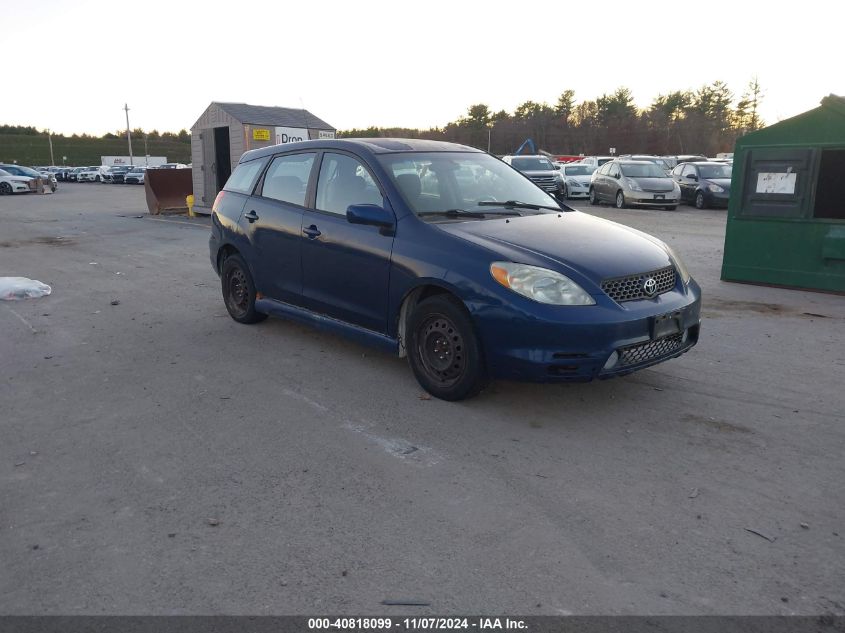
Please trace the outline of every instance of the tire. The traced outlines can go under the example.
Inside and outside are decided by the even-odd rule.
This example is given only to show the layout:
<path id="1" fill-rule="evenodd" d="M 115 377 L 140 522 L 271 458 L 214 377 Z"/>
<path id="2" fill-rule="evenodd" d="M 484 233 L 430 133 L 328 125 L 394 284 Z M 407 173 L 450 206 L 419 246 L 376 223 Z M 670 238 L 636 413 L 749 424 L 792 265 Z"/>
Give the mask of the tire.
<path id="1" fill-rule="evenodd" d="M 695 207 L 698 209 L 705 209 L 707 206 L 704 196 L 703 192 L 697 191 L 695 198 Z"/>
<path id="2" fill-rule="evenodd" d="M 255 308 L 256 291 L 252 277 L 248 267 L 240 255 L 233 254 L 226 258 L 223 263 L 221 273 L 221 288 L 225 305 L 230 315 L 235 321 L 245 324 L 252 324 L 260 322 L 266 319 L 268 315 L 257 312 Z"/>
<path id="3" fill-rule="evenodd" d="M 600 202 L 598 197 L 593 187 L 592 189 L 592 186 L 589 190 L 589 201 L 591 205 L 595 206 L 599 205 Z"/>
<path id="4" fill-rule="evenodd" d="M 677 205 L 672 205 L 664 207 L 664 209 L 670 211 L 674 211 L 677 209 Z"/>
<path id="5" fill-rule="evenodd" d="M 12 193 L 12 188 L 10 184 L 6 182 L 0 182 L 0 195 L 8 195 Z"/>
<path id="6" fill-rule="evenodd" d="M 458 401 L 475 396 L 487 385 L 489 381 L 479 342 L 471 319 L 464 306 L 454 296 L 442 294 L 426 299 L 418 304 L 409 318 L 407 347 L 410 366 L 419 384 L 431 395 L 446 401 Z"/>
<path id="7" fill-rule="evenodd" d="M 624 193 L 620 190 L 616 193 L 615 205 L 617 209 L 623 209 L 627 207 L 625 200 Z"/>

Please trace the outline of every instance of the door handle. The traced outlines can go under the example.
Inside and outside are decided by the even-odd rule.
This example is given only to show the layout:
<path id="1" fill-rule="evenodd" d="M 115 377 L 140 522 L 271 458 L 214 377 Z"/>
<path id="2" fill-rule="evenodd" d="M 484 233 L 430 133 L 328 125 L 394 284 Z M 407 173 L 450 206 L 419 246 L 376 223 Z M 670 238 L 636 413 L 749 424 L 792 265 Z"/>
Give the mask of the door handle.
<path id="1" fill-rule="evenodd" d="M 302 229 L 303 232 L 308 238 L 313 240 L 321 235 L 321 231 L 313 224 L 308 227 Z"/>
<path id="2" fill-rule="evenodd" d="M 246 213 L 244 217 L 251 223 L 255 222 L 259 217 L 255 211 L 251 210 L 247 213 Z"/>

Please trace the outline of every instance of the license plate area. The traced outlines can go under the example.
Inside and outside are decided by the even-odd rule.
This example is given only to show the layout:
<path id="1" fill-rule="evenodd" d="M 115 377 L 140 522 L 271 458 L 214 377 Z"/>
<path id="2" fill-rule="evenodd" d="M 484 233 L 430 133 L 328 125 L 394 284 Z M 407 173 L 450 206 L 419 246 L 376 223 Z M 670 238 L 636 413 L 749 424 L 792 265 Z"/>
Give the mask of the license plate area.
<path id="1" fill-rule="evenodd" d="M 651 317 L 650 321 L 651 339 L 654 340 L 682 332 L 681 321 L 681 311 L 675 311 L 662 315 Z"/>
<path id="2" fill-rule="evenodd" d="M 665 195 L 663 194 L 655 194 L 654 197 L 655 200 L 665 200 Z"/>

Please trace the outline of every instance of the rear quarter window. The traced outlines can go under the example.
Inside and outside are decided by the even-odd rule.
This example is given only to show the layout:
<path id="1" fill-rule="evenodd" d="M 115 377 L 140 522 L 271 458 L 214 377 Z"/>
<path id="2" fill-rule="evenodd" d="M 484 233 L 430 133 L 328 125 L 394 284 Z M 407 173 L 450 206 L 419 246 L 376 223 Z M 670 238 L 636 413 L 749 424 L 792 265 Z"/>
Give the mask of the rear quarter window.
<path id="1" fill-rule="evenodd" d="M 256 182 L 268 159 L 266 157 L 238 164 L 226 183 L 224 190 L 238 193 L 251 194 Z"/>

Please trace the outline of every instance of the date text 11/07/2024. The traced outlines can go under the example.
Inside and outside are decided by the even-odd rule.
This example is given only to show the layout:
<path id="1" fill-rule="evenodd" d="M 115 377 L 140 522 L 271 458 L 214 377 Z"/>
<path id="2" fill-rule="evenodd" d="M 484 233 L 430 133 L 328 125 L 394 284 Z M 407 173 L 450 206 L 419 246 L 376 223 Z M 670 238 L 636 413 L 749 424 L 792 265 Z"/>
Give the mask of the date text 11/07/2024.
<path id="1" fill-rule="evenodd" d="M 524 630 L 528 628 L 524 620 L 518 619 L 494 617 L 466 618 L 454 617 L 450 618 L 440 617 L 418 617 L 397 619 L 380 617 L 350 617 L 346 618 L 308 618 L 308 630 L 388 630 L 393 629 L 416 630 L 452 630 L 456 629 L 471 630 Z"/>

